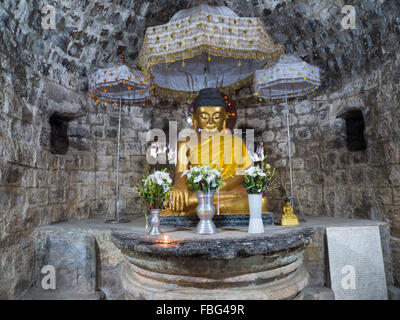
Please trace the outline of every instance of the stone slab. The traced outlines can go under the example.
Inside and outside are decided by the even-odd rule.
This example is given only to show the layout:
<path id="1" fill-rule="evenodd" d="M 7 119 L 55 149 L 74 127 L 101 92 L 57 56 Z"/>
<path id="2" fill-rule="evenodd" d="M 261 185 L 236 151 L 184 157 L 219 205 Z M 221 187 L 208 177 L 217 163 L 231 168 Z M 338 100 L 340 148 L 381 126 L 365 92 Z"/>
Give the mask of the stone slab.
<path id="1" fill-rule="evenodd" d="M 55 273 L 56 287 L 55 292 L 60 293 L 71 291 L 83 294 L 95 293 L 96 289 L 96 260 L 95 237 L 88 232 L 72 230 L 60 230 L 54 229 L 36 233 L 34 242 L 35 252 L 35 287 L 42 290 L 41 279 L 46 275 L 41 273 L 43 267 L 48 265 L 55 268 Z"/>
<path id="2" fill-rule="evenodd" d="M 213 220 L 217 228 L 224 227 L 247 226 L 249 225 L 249 214 L 237 214 L 233 215 L 214 215 Z M 200 219 L 196 216 L 160 216 L 160 225 L 179 227 L 196 227 Z M 273 225 L 274 223 L 273 213 L 264 213 L 262 215 L 263 225 Z"/>
<path id="3" fill-rule="evenodd" d="M 336 300 L 384 300 L 388 299 L 388 295 L 383 260 L 380 235 L 378 226 L 362 226 L 364 227 L 326 228 L 329 259 L 329 264 L 331 287 L 334 292 Z"/>

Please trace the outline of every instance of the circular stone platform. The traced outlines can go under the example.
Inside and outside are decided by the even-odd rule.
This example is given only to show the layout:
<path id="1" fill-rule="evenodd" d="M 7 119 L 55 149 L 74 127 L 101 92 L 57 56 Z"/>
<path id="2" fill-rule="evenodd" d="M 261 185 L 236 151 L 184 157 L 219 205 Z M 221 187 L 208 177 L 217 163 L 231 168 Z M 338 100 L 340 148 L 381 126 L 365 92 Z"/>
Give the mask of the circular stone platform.
<path id="1" fill-rule="evenodd" d="M 308 274 L 303 265 L 303 250 L 310 243 L 313 232 L 311 228 L 268 226 L 265 233 L 260 235 L 248 235 L 247 227 L 219 228 L 217 235 L 197 235 L 192 228 L 183 228 L 173 229 L 164 227 L 164 234 L 157 238 L 150 237 L 136 229 L 134 233 L 112 233 L 113 241 L 129 261 L 122 270 L 122 278 L 126 299 L 196 299 L 200 300 L 251 299 L 301 299 L 303 295 L 302 291 L 307 284 Z"/>

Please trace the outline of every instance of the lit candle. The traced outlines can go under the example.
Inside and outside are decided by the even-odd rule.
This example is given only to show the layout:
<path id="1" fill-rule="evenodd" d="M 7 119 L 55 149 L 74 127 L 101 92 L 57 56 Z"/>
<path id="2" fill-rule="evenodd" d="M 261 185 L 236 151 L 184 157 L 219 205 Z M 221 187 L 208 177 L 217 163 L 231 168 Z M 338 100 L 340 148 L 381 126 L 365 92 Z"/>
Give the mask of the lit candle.
<path id="1" fill-rule="evenodd" d="M 169 240 L 168 242 L 168 236 L 166 235 L 164 235 L 164 242 L 163 240 L 164 244 L 168 244 Z"/>

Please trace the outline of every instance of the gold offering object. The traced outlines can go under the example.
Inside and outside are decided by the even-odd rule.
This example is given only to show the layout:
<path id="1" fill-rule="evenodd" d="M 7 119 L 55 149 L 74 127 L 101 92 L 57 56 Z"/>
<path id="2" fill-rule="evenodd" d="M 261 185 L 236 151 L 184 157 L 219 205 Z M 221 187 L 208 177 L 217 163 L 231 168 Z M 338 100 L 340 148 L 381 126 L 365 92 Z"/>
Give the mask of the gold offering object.
<path id="1" fill-rule="evenodd" d="M 287 198 L 285 199 L 285 203 L 283 207 L 283 215 L 281 221 L 281 225 L 284 226 L 292 226 L 299 225 L 299 222 L 297 217 L 294 213 L 293 207 L 291 205 L 290 200 L 291 199 Z"/>

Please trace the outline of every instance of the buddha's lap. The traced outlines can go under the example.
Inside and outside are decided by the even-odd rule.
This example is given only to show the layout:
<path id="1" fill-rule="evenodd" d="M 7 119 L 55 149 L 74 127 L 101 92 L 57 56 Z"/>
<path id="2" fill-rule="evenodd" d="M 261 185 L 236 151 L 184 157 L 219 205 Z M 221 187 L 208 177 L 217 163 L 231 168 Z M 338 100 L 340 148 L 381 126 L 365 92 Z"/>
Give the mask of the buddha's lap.
<path id="1" fill-rule="evenodd" d="M 220 214 L 224 215 L 235 214 L 249 214 L 249 206 L 247 194 L 246 195 L 241 194 L 237 194 L 238 197 L 232 199 L 222 200 L 220 197 L 219 204 Z M 161 216 L 177 215 L 180 216 L 191 216 L 196 215 L 196 208 L 199 203 L 195 203 L 190 206 L 185 207 L 183 211 L 174 211 L 167 209 L 160 212 Z M 262 197 L 262 212 L 268 212 L 268 201 L 267 197 Z M 215 208 L 215 212 L 217 213 L 218 207 L 218 196 L 216 193 L 213 199 L 213 204 Z"/>

